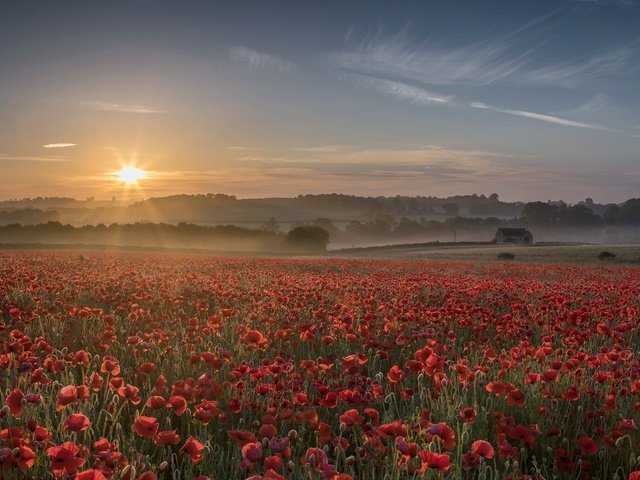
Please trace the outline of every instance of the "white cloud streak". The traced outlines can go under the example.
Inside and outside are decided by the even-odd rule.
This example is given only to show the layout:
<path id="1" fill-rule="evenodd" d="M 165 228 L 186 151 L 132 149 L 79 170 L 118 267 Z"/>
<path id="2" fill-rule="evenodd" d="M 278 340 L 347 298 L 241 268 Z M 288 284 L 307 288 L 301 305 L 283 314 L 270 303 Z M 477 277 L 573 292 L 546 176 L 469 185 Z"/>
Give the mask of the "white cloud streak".
<path id="1" fill-rule="evenodd" d="M 243 46 L 238 46 L 227 49 L 232 60 L 238 63 L 246 65 L 252 70 L 275 70 L 282 73 L 288 72 L 295 69 L 295 65 L 291 62 L 275 55 L 257 51 Z"/>
<path id="2" fill-rule="evenodd" d="M 457 108 L 471 108 L 496 112 L 564 126 L 604 131 L 613 131 L 613 129 L 600 125 L 592 123 L 577 121 L 553 115 L 515 109 L 503 108 L 479 102 L 474 102 L 464 105 L 456 101 L 455 97 L 432 93 L 428 90 L 401 82 L 370 77 L 362 75 L 347 74 L 346 77 L 354 79 L 357 85 L 376 90 L 388 95 L 419 105 L 439 104 Z"/>
<path id="3" fill-rule="evenodd" d="M 454 47 L 432 42 L 417 45 L 409 39 L 406 31 L 387 37 L 379 35 L 364 40 L 347 51 L 329 56 L 329 61 L 335 67 L 343 71 L 401 80 L 411 80 L 429 85 L 446 86 L 467 86 L 478 87 L 492 85 L 547 85 L 570 88 L 582 83 L 627 72 L 629 68 L 636 68 L 637 47 L 636 43 L 577 59 L 540 66 L 539 62 L 545 58 L 539 50 L 549 41 L 550 35 L 532 32 L 532 27 L 544 22 L 553 13 L 535 20 L 505 36 Z"/>
<path id="4" fill-rule="evenodd" d="M 38 162 L 51 163 L 68 162 L 70 159 L 63 157 L 56 157 L 34 156 L 24 156 L 18 155 L 0 154 L 0 161 L 7 161 L 30 162 Z"/>
<path id="5" fill-rule="evenodd" d="M 161 114 L 166 112 L 144 104 L 122 104 L 100 101 L 89 101 L 81 103 L 81 105 L 88 108 L 105 111 L 109 111 L 126 113 L 147 114 Z"/>
<path id="6" fill-rule="evenodd" d="M 63 148 L 75 146 L 78 144 L 72 143 L 52 143 L 50 144 L 46 144 L 41 147 L 46 148 Z"/>
<path id="7" fill-rule="evenodd" d="M 394 96 L 400 99 L 409 101 L 412 103 L 420 105 L 435 104 L 446 104 L 451 103 L 452 97 L 431 92 L 425 89 L 402 82 L 377 78 L 363 75 L 347 75 L 354 79 L 356 83 L 363 87 L 376 90 L 388 95 Z"/>
<path id="8" fill-rule="evenodd" d="M 590 123 L 576 121 L 552 115 L 542 114 L 534 112 L 520 110 L 508 109 L 490 105 L 480 102 L 473 102 L 468 105 L 472 108 L 492 111 L 505 114 L 517 116 L 539 121 L 573 127 L 596 130 L 611 131 L 611 129 L 607 127 Z"/>

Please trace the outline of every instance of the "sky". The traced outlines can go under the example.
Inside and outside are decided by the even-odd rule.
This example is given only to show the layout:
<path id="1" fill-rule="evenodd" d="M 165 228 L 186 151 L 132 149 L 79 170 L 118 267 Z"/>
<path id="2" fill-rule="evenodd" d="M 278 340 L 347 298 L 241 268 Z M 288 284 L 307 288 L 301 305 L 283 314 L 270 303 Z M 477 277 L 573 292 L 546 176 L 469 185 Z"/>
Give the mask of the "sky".
<path id="1" fill-rule="evenodd" d="M 60 0 L 6 0 L 0 6 L 0 199 L 51 196 L 104 199 L 202 193 L 223 193 L 244 198 L 336 192 L 363 196 L 495 194 L 505 201 L 562 200 L 573 203 L 589 197 L 600 203 L 621 202 L 640 194 L 640 0 L 500 0 L 368 1 Z M 144 170 L 144 177 L 129 185 L 116 173 L 127 166 Z"/>

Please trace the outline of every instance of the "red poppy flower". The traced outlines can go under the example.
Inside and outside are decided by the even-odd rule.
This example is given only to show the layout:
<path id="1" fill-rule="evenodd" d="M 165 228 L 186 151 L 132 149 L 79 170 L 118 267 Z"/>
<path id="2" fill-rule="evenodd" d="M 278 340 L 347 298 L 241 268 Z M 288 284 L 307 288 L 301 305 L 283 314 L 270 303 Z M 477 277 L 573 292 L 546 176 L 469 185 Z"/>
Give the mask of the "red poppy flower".
<path id="1" fill-rule="evenodd" d="M 283 467 L 282 458 L 276 455 L 272 455 L 265 458 L 263 464 L 265 471 L 269 471 L 270 470 L 276 472 L 281 471 Z"/>
<path id="2" fill-rule="evenodd" d="M 146 471 L 136 478 L 136 480 L 158 480 L 158 478 L 154 473 L 150 471 Z"/>
<path id="3" fill-rule="evenodd" d="M 241 340 L 247 345 L 251 346 L 255 348 L 265 348 L 268 343 L 266 338 L 262 334 L 259 330 L 249 329 L 242 337 L 241 335 Z"/>
<path id="4" fill-rule="evenodd" d="M 410 443 L 406 441 L 405 437 L 401 436 L 397 436 L 395 440 L 395 445 L 398 450 L 401 453 L 406 456 L 413 457 L 417 456 L 417 445 L 414 441 Z"/>
<path id="5" fill-rule="evenodd" d="M 79 473 L 75 476 L 75 480 L 109 480 L 103 474 L 100 470 L 90 469 Z"/>
<path id="6" fill-rule="evenodd" d="M 155 440 L 155 444 L 159 446 L 168 445 L 177 445 L 180 441 L 180 436 L 176 432 L 176 430 L 172 430 L 168 431 L 161 431 L 157 433 Z"/>
<path id="7" fill-rule="evenodd" d="M 475 421 L 477 414 L 476 410 L 472 408 L 465 408 L 460 411 L 460 417 L 462 418 L 464 423 L 472 423 Z"/>
<path id="8" fill-rule="evenodd" d="M 327 457 L 323 449 L 312 447 L 307 449 L 300 462 L 304 465 L 309 465 L 316 469 L 322 465 L 328 463 Z"/>
<path id="9" fill-rule="evenodd" d="M 393 365 L 387 374 L 387 378 L 391 384 L 394 384 L 400 382 L 404 378 L 404 374 L 402 369 L 397 365 Z"/>
<path id="10" fill-rule="evenodd" d="M 104 378 L 97 373 L 95 371 L 89 378 L 85 379 L 85 383 L 87 384 L 90 389 L 96 392 L 100 391 L 103 388 L 104 384 Z"/>
<path id="11" fill-rule="evenodd" d="M 455 433 L 451 427 L 444 422 L 439 422 L 441 423 L 431 425 L 427 428 L 427 432 L 434 436 L 441 441 L 444 448 L 451 451 L 455 446 Z"/>
<path id="12" fill-rule="evenodd" d="M 588 456 L 595 455 L 598 451 L 598 444 L 595 440 L 590 437 L 581 437 L 577 442 L 581 452 L 581 456 L 590 455 Z"/>
<path id="13" fill-rule="evenodd" d="M 471 448 L 471 453 L 472 453 L 486 459 L 493 459 L 495 452 L 493 446 L 488 442 L 484 440 L 477 440 L 472 443 Z"/>
<path id="14" fill-rule="evenodd" d="M 139 390 L 137 387 L 129 384 L 119 387 L 117 391 L 118 397 L 129 400 L 133 405 L 138 405 L 141 401 Z"/>
<path id="15" fill-rule="evenodd" d="M 75 473 L 76 470 L 85 463 L 85 459 L 78 456 L 81 452 L 81 449 L 75 444 L 71 442 L 64 442 L 60 445 L 50 447 L 46 450 L 46 454 L 51 458 L 51 465 L 50 470 L 56 475 L 67 473 Z"/>
<path id="16" fill-rule="evenodd" d="M 505 394 L 506 392 L 506 386 L 504 383 L 500 382 L 490 382 L 485 386 L 486 391 L 492 393 L 497 396 L 501 396 Z"/>
<path id="17" fill-rule="evenodd" d="M 362 424 L 365 418 L 359 414 L 358 410 L 354 409 L 350 409 L 343 413 L 339 418 L 340 423 L 345 425 L 347 429 L 351 429 L 356 425 Z"/>
<path id="18" fill-rule="evenodd" d="M 187 401 L 183 396 L 175 395 L 170 397 L 166 404 L 167 407 L 173 409 L 174 414 L 177 416 L 182 416 L 185 412 L 187 408 Z"/>
<path id="19" fill-rule="evenodd" d="M 514 405 L 519 407 L 523 407 L 525 403 L 525 397 L 522 391 L 516 388 L 510 391 L 507 396 L 507 405 Z"/>
<path id="20" fill-rule="evenodd" d="M 166 402 L 164 398 L 160 396 L 153 396 L 148 398 L 145 404 L 145 407 L 148 408 L 152 409 L 156 409 L 164 407 Z"/>
<path id="21" fill-rule="evenodd" d="M 25 397 L 21 390 L 15 388 L 6 398 L 5 403 L 9 408 L 9 412 L 12 416 L 16 417 L 20 417 L 24 412 L 24 406 L 22 402 Z"/>
<path id="22" fill-rule="evenodd" d="M 254 434 L 252 432 L 245 430 L 231 430 L 226 432 L 231 438 L 235 446 L 241 447 L 249 443 L 253 443 L 258 441 Z"/>
<path id="23" fill-rule="evenodd" d="M 561 447 L 557 448 L 555 454 L 556 466 L 560 472 L 566 472 L 570 473 L 573 472 L 575 465 L 573 461 L 574 452 L 571 450 L 567 450 Z"/>
<path id="24" fill-rule="evenodd" d="M 32 468 L 35 463 L 36 456 L 34 451 L 28 446 L 24 445 L 20 445 L 13 451 L 9 450 L 11 464 L 16 467 L 20 470 L 26 470 Z M 0 460 L 0 466 L 2 463 Z M 2 472 L 0 469 L 0 473 Z"/>
<path id="25" fill-rule="evenodd" d="M 88 429 L 90 424 L 89 418 L 82 414 L 70 414 L 66 419 L 64 423 L 64 429 L 71 431 L 83 431 Z"/>
<path id="26" fill-rule="evenodd" d="M 145 438 L 154 438 L 159 428 L 158 420 L 154 417 L 143 416 L 139 416 L 135 421 L 132 426 L 132 431 L 137 434 Z"/>
<path id="27" fill-rule="evenodd" d="M 74 402 L 78 399 L 78 391 L 77 386 L 69 385 L 62 388 L 59 393 L 57 397 L 57 401 L 56 410 L 61 410 L 67 405 Z"/>
<path id="28" fill-rule="evenodd" d="M 432 468 L 438 471 L 444 472 L 449 470 L 451 465 L 450 462 L 450 458 L 448 454 L 441 454 L 424 450 L 418 453 L 422 463 L 420 470 L 420 475 L 425 475 L 427 469 Z"/>
<path id="29" fill-rule="evenodd" d="M 155 364 L 153 363 L 147 362 L 140 365 L 139 370 L 143 373 L 149 374 L 155 372 L 157 368 Z"/>
<path id="30" fill-rule="evenodd" d="M 106 354 L 103 358 L 100 370 L 103 373 L 108 374 L 112 376 L 117 376 L 121 372 L 119 361 L 114 357 Z"/>
<path id="31" fill-rule="evenodd" d="M 259 461 L 262 457 L 263 453 L 262 444 L 259 442 L 251 442 L 253 443 L 248 443 L 243 446 L 241 450 L 242 456 L 247 460 L 253 463 Z"/>
<path id="32" fill-rule="evenodd" d="M 88 353 L 84 350 L 80 350 L 75 353 L 73 357 L 72 364 L 76 366 L 78 365 L 82 365 L 86 366 L 90 365 L 90 358 Z"/>
<path id="33" fill-rule="evenodd" d="M 199 441 L 193 437 L 189 437 L 183 446 L 180 450 L 180 452 L 184 452 L 188 454 L 191 458 L 192 464 L 197 464 L 203 459 L 204 455 L 200 452 L 205 449 L 204 445 Z"/>

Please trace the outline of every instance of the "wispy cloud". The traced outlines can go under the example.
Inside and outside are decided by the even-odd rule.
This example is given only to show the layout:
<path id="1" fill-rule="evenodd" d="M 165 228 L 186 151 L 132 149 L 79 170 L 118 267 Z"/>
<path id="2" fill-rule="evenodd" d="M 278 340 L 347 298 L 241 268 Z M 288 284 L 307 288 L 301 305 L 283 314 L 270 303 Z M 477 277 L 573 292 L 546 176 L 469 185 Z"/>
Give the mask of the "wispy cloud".
<path id="1" fill-rule="evenodd" d="M 574 127 L 596 130 L 603 130 L 608 131 L 612 129 L 601 125 L 576 121 L 556 116 L 527 111 L 503 108 L 486 104 L 481 102 L 473 102 L 468 105 L 472 108 L 487 110 L 517 116 L 528 118 L 534 120 L 567 126 Z"/>
<path id="2" fill-rule="evenodd" d="M 581 105 L 575 108 L 569 110 L 552 112 L 551 113 L 555 115 L 574 116 L 590 115 L 601 111 L 610 108 L 611 104 L 608 96 L 602 93 L 598 93 Z"/>
<path id="3" fill-rule="evenodd" d="M 0 154 L 0 161 L 37 162 L 55 163 L 62 162 L 67 162 L 71 159 L 65 157 L 47 156 L 24 156 L 18 155 Z"/>
<path id="4" fill-rule="evenodd" d="M 160 110 L 145 104 L 123 104 L 100 101 L 87 101 L 80 104 L 86 108 L 90 108 L 98 110 L 141 114 L 158 114 L 167 113 L 163 110 Z"/>
<path id="5" fill-rule="evenodd" d="M 255 147 L 246 146 L 234 145 L 232 146 L 227 146 L 226 148 L 233 151 L 252 151 L 256 149 Z"/>
<path id="6" fill-rule="evenodd" d="M 379 166 L 384 165 L 398 167 L 425 167 L 443 162 L 450 164 L 461 162 L 472 162 L 509 158 L 514 158 L 511 154 L 507 153 L 476 149 L 468 149 L 454 148 L 437 145 L 418 145 L 410 147 L 367 148 L 345 145 L 320 145 L 312 147 L 292 148 L 287 152 L 276 154 L 256 154 L 245 156 L 239 156 L 237 160 L 242 160 L 248 163 L 258 163 L 271 166 L 296 164 L 309 166 L 314 165 L 321 167 L 333 168 L 337 165 L 348 166 Z"/>
<path id="7" fill-rule="evenodd" d="M 633 69 L 638 69 L 633 60 L 637 54 L 637 45 L 631 45 L 600 53 L 594 56 L 558 64 L 548 65 L 540 68 L 532 69 L 523 72 L 518 79 L 520 83 L 529 84 L 554 85 L 569 88 L 574 87 L 581 83 L 611 76 Z"/>
<path id="8" fill-rule="evenodd" d="M 382 79 L 369 76 L 352 74 L 347 76 L 352 78 L 358 84 L 366 88 L 377 90 L 388 95 L 394 96 L 400 99 L 409 101 L 415 104 L 423 105 L 430 104 L 446 104 L 452 102 L 452 96 L 447 96 L 435 93 L 422 88 L 398 81 Z"/>
<path id="9" fill-rule="evenodd" d="M 505 114 L 523 117 L 535 120 L 564 126 L 606 131 L 613 131 L 613 129 L 597 124 L 573 120 L 553 115 L 521 110 L 498 107 L 481 102 L 472 102 L 467 105 L 458 102 L 453 95 L 436 94 L 425 89 L 401 82 L 382 79 L 360 75 L 348 74 L 347 77 L 353 78 L 358 85 L 374 89 L 381 92 L 418 105 L 440 104 L 461 109 L 470 107 L 475 109 L 488 110 Z"/>
<path id="10" fill-rule="evenodd" d="M 497 84 L 504 85 L 550 85 L 568 88 L 589 81 L 626 72 L 631 68 L 636 68 L 637 45 L 628 45 L 576 59 L 570 59 L 540 66 L 540 62 L 545 60 L 541 50 L 551 37 L 542 26 L 553 13 L 534 20 L 509 34 L 463 45 L 450 46 L 445 43 L 432 41 L 417 44 L 409 38 L 408 32 L 404 30 L 397 34 L 384 36 L 380 34 L 367 38 L 345 51 L 330 56 L 329 61 L 335 67 L 343 71 L 381 77 L 396 80 L 410 80 L 429 85 L 444 86 L 466 86 L 479 87 Z"/>
<path id="11" fill-rule="evenodd" d="M 78 144 L 72 143 L 52 143 L 50 144 L 46 144 L 41 147 L 46 148 L 63 148 L 75 146 Z"/>
<path id="12" fill-rule="evenodd" d="M 235 46 L 228 49 L 229 54 L 232 60 L 238 63 L 247 65 L 250 69 L 255 70 L 271 69 L 281 72 L 287 72 L 293 70 L 296 66 L 291 62 L 272 54 L 262 52 L 242 46 Z"/>
<path id="13" fill-rule="evenodd" d="M 339 153 L 349 151 L 355 147 L 351 145 L 318 145 L 320 146 L 296 147 L 290 149 L 295 152 L 300 152 L 314 154 Z"/>
<path id="14" fill-rule="evenodd" d="M 595 5 L 604 6 L 636 6 L 640 5 L 640 2 L 637 0 L 571 0 L 571 1 L 579 3 L 591 4 Z"/>

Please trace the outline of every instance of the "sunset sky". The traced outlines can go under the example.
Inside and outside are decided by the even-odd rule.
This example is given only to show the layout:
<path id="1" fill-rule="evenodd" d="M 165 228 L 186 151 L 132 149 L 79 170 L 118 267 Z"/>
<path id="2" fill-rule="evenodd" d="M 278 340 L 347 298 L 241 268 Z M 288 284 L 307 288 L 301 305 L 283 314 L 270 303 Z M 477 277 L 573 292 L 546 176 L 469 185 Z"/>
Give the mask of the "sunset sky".
<path id="1" fill-rule="evenodd" d="M 143 197 L 184 193 L 224 193 L 241 197 L 284 196 L 332 192 L 363 195 L 412 195 L 499 194 L 503 200 L 549 200 L 618 202 L 640 195 L 640 2 L 608 0 L 462 1 L 369 1 L 40 0 L 7 0 L 0 7 L 0 199 L 46 196 Z M 115 172 L 127 166 L 146 170 L 146 176 L 129 185 Z"/>

